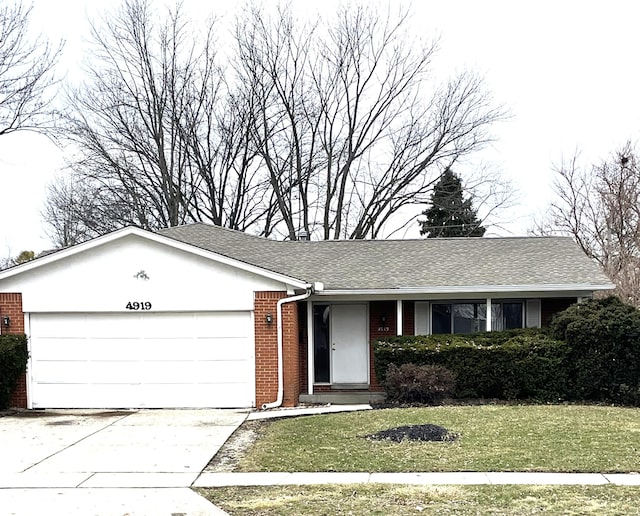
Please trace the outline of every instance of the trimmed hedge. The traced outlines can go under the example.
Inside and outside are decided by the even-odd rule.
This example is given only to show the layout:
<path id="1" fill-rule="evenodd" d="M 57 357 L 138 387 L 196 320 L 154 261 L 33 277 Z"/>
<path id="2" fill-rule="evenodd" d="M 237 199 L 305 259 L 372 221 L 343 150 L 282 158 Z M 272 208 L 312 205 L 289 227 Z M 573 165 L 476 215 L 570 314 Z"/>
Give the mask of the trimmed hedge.
<path id="1" fill-rule="evenodd" d="M 26 335 L 0 335 L 0 409 L 8 407 L 11 395 L 15 388 L 17 381 L 26 371 L 28 357 L 27 340 Z"/>
<path id="2" fill-rule="evenodd" d="M 455 398 L 531 399 L 541 401 L 554 401 L 565 398 L 567 390 L 567 361 L 571 350 L 566 343 L 551 338 L 544 330 L 527 329 L 462 335 L 456 334 L 401 337 L 395 337 L 376 340 L 373 344 L 376 374 L 379 381 L 384 384 L 387 370 L 390 364 L 400 365 L 411 363 L 418 365 L 431 364 L 442 365 L 457 375 Z"/>
<path id="3" fill-rule="evenodd" d="M 591 300 L 569 307 L 554 318 L 550 326 L 550 332 L 555 338 L 565 340 L 570 348 L 569 362 L 571 370 L 569 390 L 571 399 L 601 401 L 635 405 L 640 405 L 640 311 L 634 307 L 624 303 L 618 297 L 610 297 L 602 299 Z"/>

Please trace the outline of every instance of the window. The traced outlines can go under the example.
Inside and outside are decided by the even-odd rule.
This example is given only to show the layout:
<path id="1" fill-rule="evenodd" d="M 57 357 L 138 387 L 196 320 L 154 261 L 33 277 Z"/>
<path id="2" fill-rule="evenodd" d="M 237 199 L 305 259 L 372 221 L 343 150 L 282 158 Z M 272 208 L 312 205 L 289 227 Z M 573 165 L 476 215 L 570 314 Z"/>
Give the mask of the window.
<path id="1" fill-rule="evenodd" d="M 431 303 L 431 310 L 432 334 L 460 333 L 471 333 L 487 331 L 487 308 L 485 302 L 456 302 L 452 303 Z M 523 301 L 506 301 L 494 300 L 491 304 L 491 330 L 496 331 L 519 328 L 523 328 Z"/>
<path id="2" fill-rule="evenodd" d="M 330 380 L 330 305 L 313 305 L 314 344 L 314 378 L 316 383 L 328 383 Z"/>
<path id="3" fill-rule="evenodd" d="M 471 302 L 467 303 L 452 303 L 440 304 L 436 303 L 432 304 L 432 333 L 436 334 L 457 333 L 471 333 L 486 330 L 486 303 L 480 303 Z"/>
<path id="4" fill-rule="evenodd" d="M 432 334 L 443 334 L 452 333 L 451 304 L 432 304 Z"/>
<path id="5" fill-rule="evenodd" d="M 523 328 L 523 302 L 492 302 L 492 331 L 498 331 L 512 329 Z"/>

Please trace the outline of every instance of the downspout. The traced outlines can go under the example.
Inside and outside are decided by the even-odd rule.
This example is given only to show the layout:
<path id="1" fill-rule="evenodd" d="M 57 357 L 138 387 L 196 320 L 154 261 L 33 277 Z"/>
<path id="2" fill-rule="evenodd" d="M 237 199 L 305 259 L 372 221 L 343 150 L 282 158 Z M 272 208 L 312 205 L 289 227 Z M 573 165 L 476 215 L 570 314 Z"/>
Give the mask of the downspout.
<path id="1" fill-rule="evenodd" d="M 283 381 L 283 331 L 282 306 L 286 303 L 291 303 L 306 299 L 312 294 L 313 290 L 312 285 L 306 285 L 306 293 L 295 296 L 283 298 L 277 301 L 277 308 L 276 312 L 277 316 L 277 336 L 278 358 L 278 387 L 277 398 L 274 402 L 267 403 L 262 404 L 262 410 L 280 407 L 283 401 L 284 388 Z"/>

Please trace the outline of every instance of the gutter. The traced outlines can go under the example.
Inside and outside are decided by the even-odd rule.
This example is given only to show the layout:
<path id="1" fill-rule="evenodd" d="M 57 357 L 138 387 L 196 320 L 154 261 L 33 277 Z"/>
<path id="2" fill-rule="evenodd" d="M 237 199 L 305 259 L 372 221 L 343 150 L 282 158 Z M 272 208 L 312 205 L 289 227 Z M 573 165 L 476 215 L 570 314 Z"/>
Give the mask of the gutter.
<path id="1" fill-rule="evenodd" d="M 463 286 L 438 286 L 403 288 L 357 289 L 343 289 L 325 290 L 321 292 L 317 292 L 318 295 L 328 296 L 335 295 L 416 295 L 423 294 L 427 295 L 440 294 L 458 294 L 489 293 L 540 292 L 585 291 L 610 290 L 616 287 L 612 284 L 597 284 L 577 283 L 575 284 L 540 284 L 518 285 L 485 285 Z"/>
<path id="2" fill-rule="evenodd" d="M 268 403 L 264 403 L 261 408 L 264 410 L 280 407 L 283 401 L 284 388 L 283 381 L 283 330 L 282 305 L 306 299 L 316 292 L 320 292 L 324 289 L 323 284 L 318 282 L 313 284 L 306 285 L 306 293 L 295 296 L 278 299 L 276 312 L 277 322 L 277 337 L 278 359 L 278 388 L 277 397 L 275 401 Z"/>

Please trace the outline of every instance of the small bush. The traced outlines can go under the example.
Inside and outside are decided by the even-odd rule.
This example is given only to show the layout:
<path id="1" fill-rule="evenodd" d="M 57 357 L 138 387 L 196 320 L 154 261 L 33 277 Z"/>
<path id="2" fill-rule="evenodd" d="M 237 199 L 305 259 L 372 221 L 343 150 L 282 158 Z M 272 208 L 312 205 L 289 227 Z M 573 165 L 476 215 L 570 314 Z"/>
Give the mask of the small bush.
<path id="1" fill-rule="evenodd" d="M 430 364 L 425 365 L 405 364 L 398 366 L 391 364 L 387 371 L 385 385 L 388 401 L 400 403 L 411 403 L 432 404 L 437 403 L 446 398 L 451 397 L 455 389 L 455 374 L 443 366 Z"/>
<path id="2" fill-rule="evenodd" d="M 27 339 L 25 335 L 2 335 L 0 338 L 0 409 L 8 407 L 11 395 L 15 388 L 17 381 L 26 371 L 28 356 L 27 343 Z"/>

